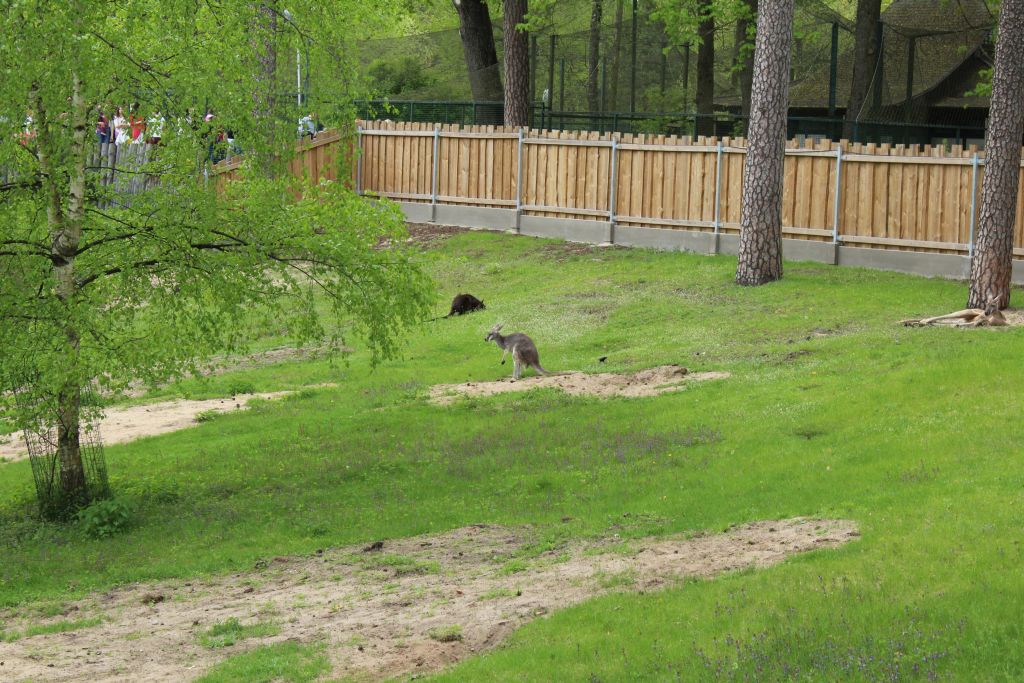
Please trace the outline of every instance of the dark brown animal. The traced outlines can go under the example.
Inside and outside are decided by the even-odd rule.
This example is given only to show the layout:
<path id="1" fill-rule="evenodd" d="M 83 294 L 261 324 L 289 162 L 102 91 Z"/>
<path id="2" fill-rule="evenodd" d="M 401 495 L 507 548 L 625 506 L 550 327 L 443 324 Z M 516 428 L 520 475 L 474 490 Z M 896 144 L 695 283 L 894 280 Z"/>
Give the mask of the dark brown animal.
<path id="1" fill-rule="evenodd" d="M 449 313 L 447 315 L 438 317 L 430 320 L 428 322 L 434 321 L 455 316 L 459 316 L 476 311 L 486 309 L 484 302 L 471 294 L 466 294 L 460 293 L 455 296 L 452 301 Z"/>

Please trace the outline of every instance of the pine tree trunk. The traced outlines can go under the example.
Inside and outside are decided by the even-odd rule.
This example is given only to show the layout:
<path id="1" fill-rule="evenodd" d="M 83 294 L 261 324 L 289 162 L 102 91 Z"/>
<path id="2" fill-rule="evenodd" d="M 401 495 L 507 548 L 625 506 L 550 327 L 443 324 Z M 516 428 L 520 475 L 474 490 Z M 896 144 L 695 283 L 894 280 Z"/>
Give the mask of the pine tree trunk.
<path id="1" fill-rule="evenodd" d="M 520 24 L 524 23 L 527 11 L 527 0 L 504 0 L 504 42 L 505 64 L 505 92 L 504 105 L 506 126 L 529 126 L 529 61 L 527 32 L 515 28 Z"/>
<path id="2" fill-rule="evenodd" d="M 701 19 L 698 28 L 698 34 L 700 41 L 697 58 L 696 109 L 697 114 L 696 129 L 696 135 L 714 136 L 714 58 L 715 53 L 714 40 L 715 23 L 710 0 L 698 0 L 698 12 Z"/>
<path id="3" fill-rule="evenodd" d="M 601 108 L 598 82 L 600 67 L 600 46 L 603 0 L 593 0 L 590 27 L 588 53 L 587 95 L 589 112 L 598 112 Z"/>
<path id="4" fill-rule="evenodd" d="M 793 15 L 793 0 L 761 0 L 758 19 L 751 101 L 751 117 L 742 191 L 740 246 L 736 282 L 742 285 L 759 285 L 782 278 L 781 213 L 783 175 Z"/>
<path id="5" fill-rule="evenodd" d="M 881 0 L 858 0 L 856 15 L 854 57 L 851 91 L 846 110 L 843 132 L 843 139 L 852 140 L 854 136 L 855 123 L 861 116 L 877 63 L 876 33 L 881 11 Z"/>
<path id="6" fill-rule="evenodd" d="M 750 112 L 750 102 L 753 74 L 754 54 L 752 42 L 748 34 L 751 27 L 756 27 L 757 9 L 757 0 L 743 0 L 750 15 L 741 16 L 737 23 L 734 38 L 734 66 L 737 70 L 736 78 L 739 87 L 741 103 L 741 124 L 737 131 L 737 135 L 745 135 L 747 129 Z"/>
<path id="7" fill-rule="evenodd" d="M 993 298 L 1001 310 L 1009 305 L 1015 218 L 1020 178 L 1021 145 L 1024 134 L 1024 0 L 1002 0 L 999 17 L 989 121 L 985 147 L 986 161 L 982 189 L 977 235 L 971 266 L 971 276 L 968 307 L 983 308 Z"/>
<path id="8" fill-rule="evenodd" d="M 503 92 L 491 21 L 487 5 L 481 0 L 453 0 L 453 4 L 459 16 L 461 38 L 471 92 L 474 101 L 493 102 L 501 101 Z"/>
<path id="9" fill-rule="evenodd" d="M 616 4 L 615 19 L 615 29 L 612 52 L 611 80 L 609 90 L 609 108 L 613 111 L 619 111 L 618 97 L 619 89 L 619 74 L 621 63 L 623 20 L 624 18 L 624 4 L 625 0 L 615 0 Z"/>

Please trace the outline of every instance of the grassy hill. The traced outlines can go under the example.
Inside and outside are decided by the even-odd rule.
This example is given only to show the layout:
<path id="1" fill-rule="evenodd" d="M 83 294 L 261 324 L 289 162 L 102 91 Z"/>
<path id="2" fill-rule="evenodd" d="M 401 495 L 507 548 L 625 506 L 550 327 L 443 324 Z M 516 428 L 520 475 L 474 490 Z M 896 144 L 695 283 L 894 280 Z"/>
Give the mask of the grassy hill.
<path id="1" fill-rule="evenodd" d="M 327 381 L 340 383 L 172 434 L 106 449 L 113 488 L 133 511 L 133 524 L 124 534 L 93 541 L 75 527 L 41 525 L 32 516 L 29 463 L 0 464 L 0 601 L 9 617 L 127 582 L 224 574 L 250 568 L 262 558 L 439 531 L 476 523 L 533 524 L 553 542 L 618 534 L 625 540 L 673 532 L 719 530 L 745 521 L 819 515 L 854 520 L 863 536 L 844 548 L 799 556 L 769 570 L 741 572 L 653 592 L 612 594 L 553 614 L 516 632 L 503 647 L 461 663 L 438 680 L 1016 680 L 1024 673 L 1021 623 L 1024 483 L 1021 358 L 1024 330 L 906 329 L 896 320 L 955 309 L 966 297 L 963 284 L 816 264 L 788 263 L 784 281 L 757 289 L 733 285 L 734 258 L 578 246 L 491 233 L 465 233 L 434 244 L 423 256 L 446 295 L 468 290 L 487 301 L 487 312 L 425 324 L 409 340 L 405 358 L 372 371 L 358 348 L 344 363 L 313 360 L 250 369 L 176 386 L 168 392 L 215 394 L 237 381 L 262 391 Z M 731 378 L 652 398 L 596 400 L 547 391 L 467 400 L 442 408 L 424 400 L 431 384 L 502 378 L 511 372 L 483 335 L 496 320 L 533 336 L 548 370 L 627 371 L 668 363 L 733 373 Z M 695 432 L 717 434 L 715 439 L 686 439 Z"/>

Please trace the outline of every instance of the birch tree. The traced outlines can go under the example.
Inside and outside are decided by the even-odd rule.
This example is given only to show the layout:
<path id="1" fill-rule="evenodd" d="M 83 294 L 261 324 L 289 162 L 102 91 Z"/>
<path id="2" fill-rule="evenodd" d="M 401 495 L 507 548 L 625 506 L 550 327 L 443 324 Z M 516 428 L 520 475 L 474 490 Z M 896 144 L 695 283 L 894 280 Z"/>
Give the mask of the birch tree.
<path id="1" fill-rule="evenodd" d="M 301 181 L 252 159 L 285 163 L 294 146 L 296 110 L 269 110 L 266 55 L 253 50 L 252 25 L 262 26 L 261 44 L 294 50 L 299 35 L 280 20 L 278 3 L 237 0 L 203 3 L 184 0 L 67 1 L 12 0 L 0 16 L 0 179 L 0 390 L 20 390 L 30 399 L 19 418 L 56 422 L 66 512 L 88 503 L 79 440 L 90 415 L 82 405 L 82 388 L 93 382 L 114 391 L 135 380 L 160 381 L 187 371 L 214 352 L 244 348 L 253 315 L 265 316 L 298 341 L 361 338 L 375 362 L 396 354 L 403 330 L 422 318 L 432 298 L 430 282 L 406 250 L 378 247 L 382 240 L 398 241 L 404 230 L 400 212 L 392 204 L 366 202 L 340 183 Z M 289 0 L 292 22 L 304 32 L 313 66 L 329 76 L 319 88 L 329 102 L 351 102 L 358 79 L 346 45 L 364 29 L 387 18 L 379 7 L 369 12 L 359 0 Z M 166 119 L 160 146 L 143 169 L 119 169 L 118 174 L 144 174 L 148 188 L 127 202 L 114 186 L 99 185 L 92 167 L 94 108 L 137 101 L 144 113 L 160 111 Z M 198 171 L 210 137 L 201 120 L 207 105 L 215 112 L 214 124 L 232 131 L 248 158 L 238 179 L 219 192 Z M 321 109 L 321 116 L 352 120 L 343 104 Z"/>

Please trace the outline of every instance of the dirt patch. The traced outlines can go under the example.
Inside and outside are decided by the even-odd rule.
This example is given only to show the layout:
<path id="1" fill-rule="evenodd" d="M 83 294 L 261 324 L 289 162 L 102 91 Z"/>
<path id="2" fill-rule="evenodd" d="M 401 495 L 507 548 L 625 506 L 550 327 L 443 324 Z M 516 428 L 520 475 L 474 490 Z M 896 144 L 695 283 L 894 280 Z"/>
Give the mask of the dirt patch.
<path id="1" fill-rule="evenodd" d="M 929 318 L 918 320 L 912 319 L 899 321 L 902 325 L 910 327 L 920 327 L 924 326 L 943 327 L 1011 327 L 1024 326 L 1024 309 L 1017 309 L 1009 308 L 1002 311 L 1003 318 L 1005 319 L 1005 325 L 971 324 L 963 324 L 967 321 L 954 319 L 944 320 L 938 320 L 928 324 Z M 964 309 L 966 310 L 940 317 L 951 317 L 972 309 Z"/>
<path id="2" fill-rule="evenodd" d="M 410 236 L 401 242 L 412 244 L 428 249 L 439 245 L 452 236 L 471 231 L 467 228 L 426 223 L 406 223 Z M 393 240 L 383 239 L 378 245 L 378 249 L 383 249 L 393 245 Z"/>
<path id="3" fill-rule="evenodd" d="M 564 241 L 546 243 L 539 249 L 539 253 L 544 256 L 549 257 L 557 262 L 564 262 L 574 257 L 591 255 L 611 249 L 626 249 L 624 247 L 608 244 L 601 245 Z"/>
<path id="4" fill-rule="evenodd" d="M 176 400 L 133 406 L 108 408 L 99 423 L 99 432 L 104 444 L 111 445 L 129 442 L 140 438 L 162 434 L 194 426 L 198 423 L 197 417 L 204 414 L 223 413 L 246 409 L 251 399 L 276 399 L 295 392 L 289 391 L 241 394 L 229 398 L 198 400 Z M 19 433 L 8 435 L 6 443 L 0 443 L 0 457 L 10 461 L 16 461 L 28 457 L 24 442 Z M 317 385 L 322 387 L 335 385 Z"/>
<path id="5" fill-rule="evenodd" d="M 791 554 L 841 545 L 860 535 L 852 521 L 797 519 L 741 524 L 721 534 L 631 540 L 627 553 L 618 538 L 566 544 L 536 557 L 511 559 L 536 540 L 532 529 L 477 525 L 440 534 L 384 542 L 379 549 L 366 551 L 363 545 L 321 552 L 306 558 L 278 558 L 258 564 L 262 570 L 205 581 L 134 585 L 97 595 L 70 606 L 80 616 L 103 615 L 103 623 L 70 633 L 35 636 L 0 645 L 5 680 L 90 681 L 189 681 L 221 659 L 258 645 L 289 640 L 326 642 L 336 676 L 373 680 L 435 670 L 494 646 L 526 622 L 609 591 L 646 591 L 672 585 L 688 577 L 709 577 L 726 571 L 774 565 Z M 281 629 L 274 635 L 215 650 L 201 647 L 197 635 L 232 617 L 246 624 L 271 621 Z M 0 615 L 8 631 L 17 631 L 34 623 L 9 613 Z M 143 602 L 153 594 L 167 596 L 167 600 Z"/>
<path id="6" fill-rule="evenodd" d="M 687 368 L 676 365 L 666 365 L 625 374 L 609 373 L 590 374 L 578 372 L 524 378 L 517 381 L 510 378 L 487 382 L 474 382 L 459 384 L 435 385 L 430 392 L 430 401 L 439 405 L 449 405 L 461 396 L 488 396 L 509 392 L 520 392 L 538 388 L 557 388 L 574 395 L 584 395 L 605 398 L 616 396 L 629 397 L 653 396 L 683 389 L 690 383 L 727 378 L 731 374 L 726 372 L 709 372 L 691 373 Z"/>

